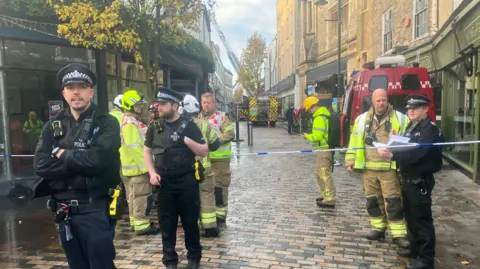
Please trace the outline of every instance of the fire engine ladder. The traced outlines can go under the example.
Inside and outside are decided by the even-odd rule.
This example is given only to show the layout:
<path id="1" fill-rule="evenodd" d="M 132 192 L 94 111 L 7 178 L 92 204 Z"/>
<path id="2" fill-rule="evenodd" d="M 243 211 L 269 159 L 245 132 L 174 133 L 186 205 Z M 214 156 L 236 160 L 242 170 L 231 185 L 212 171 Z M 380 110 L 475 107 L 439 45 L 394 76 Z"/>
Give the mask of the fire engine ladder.
<path id="1" fill-rule="evenodd" d="M 212 14 L 211 18 L 212 22 L 214 25 L 227 52 L 228 57 L 236 73 L 238 74 L 239 70 L 240 63 L 237 56 L 236 56 L 231 47 L 228 41 L 218 25 L 215 18 L 215 14 Z"/>

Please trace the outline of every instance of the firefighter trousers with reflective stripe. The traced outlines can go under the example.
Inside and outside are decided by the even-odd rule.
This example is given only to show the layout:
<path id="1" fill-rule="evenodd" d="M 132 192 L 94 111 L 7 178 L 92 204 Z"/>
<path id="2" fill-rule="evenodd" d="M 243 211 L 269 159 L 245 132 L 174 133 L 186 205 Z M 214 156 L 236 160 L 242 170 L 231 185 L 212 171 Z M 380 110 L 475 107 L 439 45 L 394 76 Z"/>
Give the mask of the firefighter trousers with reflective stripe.
<path id="1" fill-rule="evenodd" d="M 216 218 L 220 220 L 226 220 L 227 216 L 228 208 L 228 191 L 231 181 L 230 159 L 219 159 L 215 160 L 212 160 L 212 170 L 214 179 L 215 187 L 216 214 Z"/>
<path id="2" fill-rule="evenodd" d="M 70 222 L 71 232 L 74 238 L 66 242 L 65 222 L 56 225 L 60 242 L 65 252 L 69 268 L 74 269 L 112 269 L 116 268 L 114 264 L 116 253 L 113 242 L 114 238 L 114 226 L 106 210 L 82 214 L 72 214 Z M 107 203 L 104 207 L 107 208 Z"/>
<path id="3" fill-rule="evenodd" d="M 384 171 L 364 170 L 363 174 L 364 184 L 364 189 L 366 200 L 367 211 L 370 217 L 371 230 L 385 231 L 388 223 L 392 237 L 394 238 L 407 236 L 407 231 L 403 211 L 400 184 L 398 173 L 394 170 L 389 169 Z"/>
<path id="4" fill-rule="evenodd" d="M 150 221 L 147 215 L 147 208 L 148 198 L 151 194 L 152 189 L 150 185 L 148 173 L 139 176 L 127 177 L 123 176 L 122 179 L 125 187 L 127 200 L 129 209 L 130 221 L 131 226 L 133 226 L 136 232 L 143 231 L 149 229 L 150 225 Z"/>
<path id="5" fill-rule="evenodd" d="M 320 195 L 323 199 L 323 203 L 328 204 L 335 204 L 336 198 L 336 188 L 332 176 L 333 158 L 333 154 L 330 152 L 316 152 L 316 173 L 317 181 L 319 185 L 320 189 Z"/>
<path id="6" fill-rule="evenodd" d="M 213 173 L 211 168 L 206 168 L 205 173 L 205 180 L 199 184 L 200 192 L 200 199 L 201 207 L 200 218 L 201 224 L 204 229 L 214 228 L 217 227 L 216 216 L 216 206 L 214 192 L 215 185 L 214 180 Z"/>

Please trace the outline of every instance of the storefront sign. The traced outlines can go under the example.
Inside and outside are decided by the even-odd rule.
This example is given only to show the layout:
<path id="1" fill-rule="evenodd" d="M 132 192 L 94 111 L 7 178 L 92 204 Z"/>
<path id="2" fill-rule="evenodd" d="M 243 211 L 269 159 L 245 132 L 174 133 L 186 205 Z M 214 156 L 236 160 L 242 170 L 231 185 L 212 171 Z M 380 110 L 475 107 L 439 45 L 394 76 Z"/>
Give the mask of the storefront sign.
<path id="1" fill-rule="evenodd" d="M 50 118 L 54 117 L 55 116 L 61 111 L 63 110 L 63 101 L 59 100 L 51 100 L 53 101 L 48 101 L 49 113 Z"/>

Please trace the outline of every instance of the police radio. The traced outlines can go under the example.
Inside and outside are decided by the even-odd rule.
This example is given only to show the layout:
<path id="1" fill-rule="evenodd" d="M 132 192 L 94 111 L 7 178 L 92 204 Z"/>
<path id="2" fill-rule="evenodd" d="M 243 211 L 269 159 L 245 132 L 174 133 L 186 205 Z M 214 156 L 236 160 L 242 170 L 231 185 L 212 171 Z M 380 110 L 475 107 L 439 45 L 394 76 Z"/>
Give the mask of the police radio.
<path id="1" fill-rule="evenodd" d="M 56 120 L 51 123 L 54 138 L 62 137 L 63 135 L 63 130 L 62 121 L 58 120 Z"/>

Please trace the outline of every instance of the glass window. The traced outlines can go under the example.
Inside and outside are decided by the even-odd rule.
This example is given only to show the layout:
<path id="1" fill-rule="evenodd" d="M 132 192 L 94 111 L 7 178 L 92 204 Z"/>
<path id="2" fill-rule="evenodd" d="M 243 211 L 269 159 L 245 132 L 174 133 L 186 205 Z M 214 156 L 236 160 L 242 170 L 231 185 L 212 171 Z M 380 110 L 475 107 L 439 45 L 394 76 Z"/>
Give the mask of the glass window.
<path id="1" fill-rule="evenodd" d="M 421 84 L 419 79 L 417 75 L 415 74 L 403 74 L 401 80 L 401 84 L 402 90 L 420 90 L 421 88 Z"/>
<path id="2" fill-rule="evenodd" d="M 48 101 L 60 101 L 65 108 L 67 105 L 61 93 L 61 88 L 56 79 L 56 72 L 36 71 L 14 71 L 6 70 L 6 87 L 8 99 L 8 108 L 10 124 L 11 147 L 13 154 L 24 154 L 29 155 L 33 154 L 41 131 L 44 123 L 49 119 L 49 112 Z M 13 173 L 17 176 L 33 176 L 33 157 L 17 158 L 12 160 Z M 34 113 L 36 117 L 30 118 L 29 116 Z"/>
<path id="3" fill-rule="evenodd" d="M 107 74 L 110 75 L 116 76 L 117 74 L 117 65 L 116 60 L 117 58 L 115 54 L 107 52 L 106 54 L 106 58 Z"/>
<path id="4" fill-rule="evenodd" d="M 137 66 L 136 64 L 122 61 L 121 63 L 122 75 L 121 73 L 122 78 L 128 80 L 128 81 L 132 80 L 141 81 L 146 81 L 146 78 L 145 69 L 140 65 Z"/>
<path id="5" fill-rule="evenodd" d="M 109 109 L 110 111 L 113 107 L 112 100 L 119 94 L 118 85 L 118 80 L 114 79 L 108 79 L 107 82 L 107 93 L 109 102 L 108 103 Z"/>
<path id="6" fill-rule="evenodd" d="M 130 81 L 126 80 L 122 80 L 122 92 L 125 92 L 126 90 L 133 89 L 141 93 L 146 97 L 147 87 L 146 83 Z"/>
<path id="7" fill-rule="evenodd" d="M 414 24 L 415 28 L 415 38 L 417 38 L 427 34 L 428 28 L 428 19 L 427 0 L 416 0 L 415 3 L 415 20 Z"/>
<path id="8" fill-rule="evenodd" d="M 392 40 L 393 26 L 392 14 L 392 10 L 390 10 L 383 14 L 383 51 L 384 53 L 392 49 L 393 44 Z"/>
<path id="9" fill-rule="evenodd" d="M 380 88 L 387 90 L 388 88 L 388 80 L 386 76 L 373 76 L 372 78 L 371 76 L 369 87 L 370 92 L 372 92 Z"/>
<path id="10" fill-rule="evenodd" d="M 69 63 L 74 62 L 83 63 L 91 68 L 95 68 L 94 52 L 87 50 L 78 48 L 57 46 L 11 40 L 5 40 L 5 65 L 15 67 L 42 70 L 48 70 L 57 71 Z"/>

